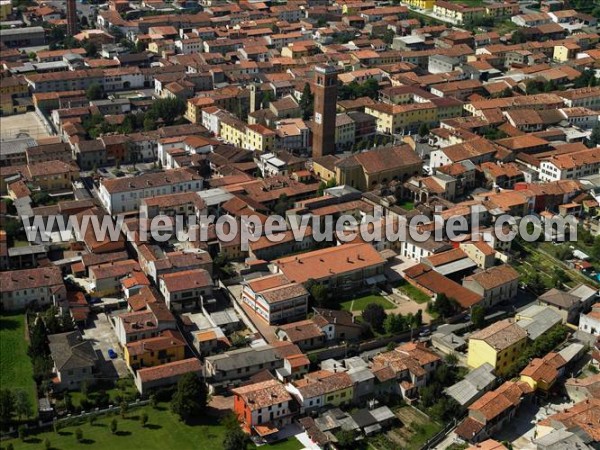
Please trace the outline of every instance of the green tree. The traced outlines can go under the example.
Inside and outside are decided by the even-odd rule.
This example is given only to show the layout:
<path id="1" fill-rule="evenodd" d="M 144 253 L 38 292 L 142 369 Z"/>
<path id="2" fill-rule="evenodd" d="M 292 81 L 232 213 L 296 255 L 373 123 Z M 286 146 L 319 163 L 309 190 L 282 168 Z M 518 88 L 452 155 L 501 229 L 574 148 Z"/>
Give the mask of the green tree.
<path id="1" fill-rule="evenodd" d="M 15 412 L 15 399 L 13 394 L 10 390 L 5 388 L 0 390 L 0 419 L 3 423 L 7 423 Z"/>
<path id="2" fill-rule="evenodd" d="M 369 303 L 365 308 L 362 313 L 362 317 L 364 321 L 370 324 L 371 328 L 376 331 L 382 331 L 384 323 L 386 318 L 386 314 L 384 308 L 380 305 L 376 303 Z"/>
<path id="3" fill-rule="evenodd" d="M 304 86 L 301 98 L 300 99 L 299 106 L 301 107 L 303 115 L 303 120 L 309 120 L 313 112 L 314 104 L 314 97 L 311 91 L 308 81 Z"/>
<path id="4" fill-rule="evenodd" d="M 91 58 L 96 57 L 98 53 L 98 49 L 96 44 L 92 41 L 88 40 L 85 40 L 82 45 L 82 46 L 85 50 L 87 55 L 86 56 Z"/>
<path id="5" fill-rule="evenodd" d="M 128 404 L 126 401 L 122 401 L 120 404 L 120 414 L 122 418 L 125 418 L 127 414 L 128 410 Z"/>
<path id="6" fill-rule="evenodd" d="M 24 425 L 20 425 L 18 428 L 17 432 L 18 434 L 18 438 L 22 441 L 24 441 L 27 434 L 27 430 L 25 426 Z"/>
<path id="7" fill-rule="evenodd" d="M 179 415 L 181 420 L 186 421 L 193 416 L 201 413 L 206 406 L 207 402 L 207 393 L 205 384 L 199 378 L 195 373 L 186 373 L 179 381 L 177 385 L 177 390 L 171 403 L 171 408 L 173 412 Z"/>
<path id="8" fill-rule="evenodd" d="M 317 284 L 315 283 L 310 289 L 309 291 L 314 300 L 316 307 L 326 308 L 329 304 L 329 293 L 328 289 L 325 285 L 321 284 Z"/>
<path id="9" fill-rule="evenodd" d="M 156 409 L 158 405 L 158 402 L 156 397 L 153 393 L 153 395 L 151 395 L 149 399 L 150 405 L 153 409 Z"/>
<path id="10" fill-rule="evenodd" d="M 443 293 L 438 295 L 435 301 L 432 305 L 432 309 L 443 317 L 448 317 L 452 315 L 456 312 L 457 308 L 457 304 L 456 300 L 449 298 Z"/>
<path id="11" fill-rule="evenodd" d="M 444 359 L 446 364 L 451 367 L 453 367 L 457 365 L 459 361 L 459 359 L 456 353 L 452 352 L 452 353 L 447 354 Z"/>
<path id="12" fill-rule="evenodd" d="M 428 125 L 424 122 L 419 126 L 418 133 L 421 137 L 427 136 L 429 134 L 430 130 Z"/>
<path id="13" fill-rule="evenodd" d="M 142 413 L 140 416 L 140 422 L 142 427 L 145 427 L 148 421 L 148 415 L 146 412 L 142 412 Z"/>
<path id="14" fill-rule="evenodd" d="M 118 422 L 116 418 L 113 418 L 110 423 L 109 427 L 112 434 L 114 434 L 117 432 L 118 426 Z"/>
<path id="15" fill-rule="evenodd" d="M 246 450 L 249 440 L 248 436 L 242 431 L 238 425 L 237 427 L 228 431 L 223 441 L 223 450 Z"/>
<path id="16" fill-rule="evenodd" d="M 471 321 L 477 329 L 478 328 L 482 328 L 485 322 L 485 308 L 479 305 L 475 305 L 471 310 Z"/>
<path id="17" fill-rule="evenodd" d="M 593 127 L 592 132 L 588 140 L 588 146 L 591 148 L 597 147 L 600 143 L 600 122 L 599 122 Z"/>
<path id="18" fill-rule="evenodd" d="M 293 203 L 286 194 L 282 193 L 279 197 L 278 201 L 277 202 L 273 208 L 274 213 L 279 216 L 281 217 L 285 217 L 286 215 L 287 210 L 290 209 Z"/>
<path id="19" fill-rule="evenodd" d="M 92 82 L 86 91 L 86 95 L 87 99 L 91 101 L 96 100 L 102 99 L 104 96 L 104 90 L 102 86 L 98 83 L 96 82 Z"/>
<path id="20" fill-rule="evenodd" d="M 52 447 L 51 443 L 49 439 L 50 438 L 45 438 L 44 441 L 44 446 L 45 450 L 50 450 Z"/>
<path id="21" fill-rule="evenodd" d="M 75 435 L 77 442 L 81 442 L 83 439 L 83 432 L 80 427 L 75 430 Z"/>
<path id="22" fill-rule="evenodd" d="M 19 418 L 24 419 L 32 415 L 33 411 L 30 399 L 28 395 L 25 391 L 21 390 L 17 390 L 15 393 L 15 411 Z"/>
<path id="23" fill-rule="evenodd" d="M 338 442 L 336 447 L 345 450 L 354 448 L 356 444 L 355 444 L 357 433 L 353 430 L 342 430 L 334 434 Z"/>

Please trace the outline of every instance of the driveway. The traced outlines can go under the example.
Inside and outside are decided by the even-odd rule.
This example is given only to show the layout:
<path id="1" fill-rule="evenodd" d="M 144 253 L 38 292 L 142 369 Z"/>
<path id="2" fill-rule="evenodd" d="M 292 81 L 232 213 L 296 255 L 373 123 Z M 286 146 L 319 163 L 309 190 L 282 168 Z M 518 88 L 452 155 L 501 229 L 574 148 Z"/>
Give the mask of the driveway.
<path id="1" fill-rule="evenodd" d="M 109 321 L 108 316 L 104 313 L 100 313 L 93 317 L 93 323 L 84 330 L 84 337 L 92 341 L 95 350 L 100 360 L 100 369 L 105 377 L 112 378 L 124 378 L 129 377 L 130 373 L 125 362 L 115 333 Z M 118 354 L 118 358 L 111 360 L 108 356 L 108 349 L 112 349 Z"/>

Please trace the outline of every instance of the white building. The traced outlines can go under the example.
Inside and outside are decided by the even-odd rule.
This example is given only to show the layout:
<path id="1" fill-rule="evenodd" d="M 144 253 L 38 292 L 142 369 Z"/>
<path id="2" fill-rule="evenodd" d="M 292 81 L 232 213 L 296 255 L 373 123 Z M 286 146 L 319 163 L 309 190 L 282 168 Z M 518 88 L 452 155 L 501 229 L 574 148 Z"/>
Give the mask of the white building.
<path id="1" fill-rule="evenodd" d="M 581 314 L 580 316 L 579 329 L 587 333 L 589 333 L 595 336 L 600 336 L 600 303 L 596 303 L 593 307 L 591 312 L 587 314 Z"/>
<path id="2" fill-rule="evenodd" d="M 600 169 L 600 147 L 569 154 L 555 155 L 546 160 L 542 160 L 540 164 L 539 177 L 541 181 L 574 180 L 599 173 Z"/>
<path id="3" fill-rule="evenodd" d="M 191 168 L 179 168 L 156 173 L 150 173 L 134 177 L 119 178 L 102 180 L 98 190 L 100 200 L 107 211 L 112 215 L 139 210 L 141 199 L 160 195 L 187 191 L 198 192 L 203 188 L 203 178 Z"/>

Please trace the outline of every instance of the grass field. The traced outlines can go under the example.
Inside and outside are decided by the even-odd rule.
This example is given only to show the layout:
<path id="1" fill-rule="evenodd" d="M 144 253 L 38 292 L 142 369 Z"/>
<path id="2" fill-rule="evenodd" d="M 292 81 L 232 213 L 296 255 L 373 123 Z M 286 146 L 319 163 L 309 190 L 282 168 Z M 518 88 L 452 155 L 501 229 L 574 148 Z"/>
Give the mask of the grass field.
<path id="1" fill-rule="evenodd" d="M 416 302 L 421 304 L 426 303 L 432 299 L 429 296 L 420 290 L 413 286 L 407 283 L 405 283 L 398 288 L 407 296 Z"/>
<path id="2" fill-rule="evenodd" d="M 27 354 L 28 342 L 25 335 L 25 314 L 14 314 L 10 315 L 4 314 L 0 316 L 0 385 L 3 389 L 7 388 L 13 390 L 23 390 L 27 392 L 30 397 L 33 411 L 37 411 L 37 399 L 35 383 L 32 378 L 33 372 L 31 360 Z"/>
<path id="3" fill-rule="evenodd" d="M 381 305 L 385 309 L 394 309 L 395 306 L 389 301 L 382 296 L 376 295 L 371 294 L 363 297 L 356 298 L 352 300 L 347 301 L 340 304 L 340 308 L 347 311 L 361 311 L 365 309 L 367 305 L 371 303 L 375 303 Z"/>
<path id="4" fill-rule="evenodd" d="M 161 405 L 159 410 L 148 407 L 138 408 L 131 411 L 125 419 L 117 416 L 99 418 L 92 426 L 87 422 L 77 426 L 71 426 L 60 429 L 57 433 L 52 431 L 28 437 L 22 442 L 16 439 L 11 441 L 15 450 L 27 449 L 36 450 L 43 448 L 44 440 L 49 439 L 52 450 L 99 449 L 109 449 L 113 450 L 126 449 L 162 450 L 167 449 L 182 449 L 221 450 L 226 429 L 212 418 L 208 418 L 200 423 L 193 425 L 187 425 L 179 421 L 177 417 L 169 411 L 167 405 Z M 298 450 L 303 448 L 300 442 L 293 438 L 274 445 L 260 447 L 265 450 Z M 118 420 L 117 434 L 110 433 L 109 425 L 113 417 Z M 144 410 L 148 414 L 149 420 L 144 428 L 139 421 L 139 416 Z M 75 436 L 75 431 L 78 427 L 83 431 L 83 443 L 78 443 Z M 249 444 L 248 449 L 256 448 Z M 3 442 L 4 449 L 7 442 Z"/>

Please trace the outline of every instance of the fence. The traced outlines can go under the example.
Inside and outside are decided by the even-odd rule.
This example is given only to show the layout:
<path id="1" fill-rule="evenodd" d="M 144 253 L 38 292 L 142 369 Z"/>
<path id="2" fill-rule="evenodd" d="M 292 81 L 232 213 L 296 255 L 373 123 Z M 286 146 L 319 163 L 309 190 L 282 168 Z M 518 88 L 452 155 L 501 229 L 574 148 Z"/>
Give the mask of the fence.
<path id="1" fill-rule="evenodd" d="M 91 416 L 97 416 L 108 415 L 120 411 L 120 405 L 109 405 L 109 407 L 103 409 L 97 408 L 92 411 L 87 412 L 83 411 L 77 415 L 72 415 L 70 414 L 65 417 L 48 422 L 39 421 L 37 425 L 32 426 L 27 424 L 23 424 L 28 432 L 34 431 L 39 432 L 47 428 L 53 428 L 59 426 L 73 426 L 82 423 Z M 18 436 L 18 430 L 12 426 L 9 431 L 0 435 L 0 440 L 4 440 L 16 437 Z M 144 406 L 149 404 L 151 400 L 141 400 L 139 399 L 134 402 L 128 404 L 129 409 Z"/>

